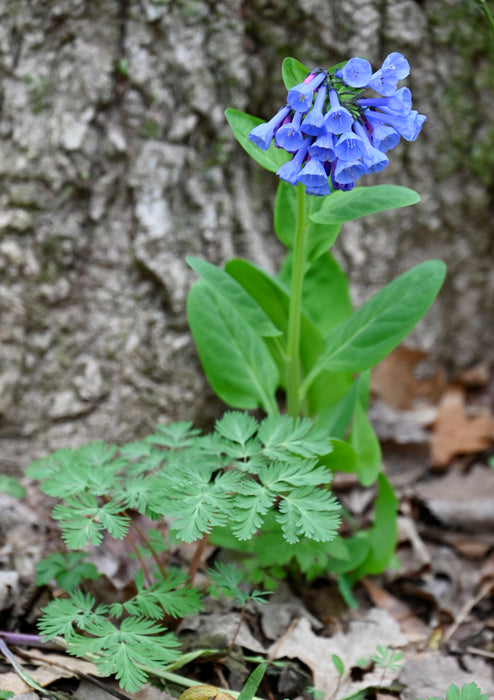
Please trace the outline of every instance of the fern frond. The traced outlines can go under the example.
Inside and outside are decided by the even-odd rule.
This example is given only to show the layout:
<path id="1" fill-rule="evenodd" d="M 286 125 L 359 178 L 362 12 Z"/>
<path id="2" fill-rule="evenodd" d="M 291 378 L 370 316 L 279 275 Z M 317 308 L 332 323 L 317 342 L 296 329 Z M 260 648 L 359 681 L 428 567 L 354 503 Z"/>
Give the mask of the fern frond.
<path id="1" fill-rule="evenodd" d="M 135 578 L 138 591 L 136 596 L 124 603 L 125 610 L 132 615 L 156 619 L 162 618 L 164 613 L 174 618 L 179 618 L 194 614 L 200 610 L 202 606 L 200 595 L 198 590 L 188 585 L 188 579 L 186 574 L 175 568 L 168 571 L 166 579 L 155 583 L 146 588 L 144 584 L 144 577 L 141 569 Z"/>
<path id="2" fill-rule="evenodd" d="M 297 543 L 302 536 L 318 541 L 329 541 L 334 538 L 337 533 L 341 520 L 340 515 L 341 507 L 335 498 L 330 496 L 326 491 L 309 487 L 301 487 L 284 496 L 280 502 L 277 520 L 281 524 L 284 536 L 289 543 Z"/>

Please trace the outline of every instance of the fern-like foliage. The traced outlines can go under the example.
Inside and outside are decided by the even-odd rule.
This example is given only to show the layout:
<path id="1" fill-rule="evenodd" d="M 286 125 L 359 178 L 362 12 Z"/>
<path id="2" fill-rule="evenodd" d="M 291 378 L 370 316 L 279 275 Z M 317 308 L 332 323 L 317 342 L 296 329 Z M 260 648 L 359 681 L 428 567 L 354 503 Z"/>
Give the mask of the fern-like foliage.
<path id="1" fill-rule="evenodd" d="M 164 585 L 144 589 L 141 579 L 138 594 L 123 606 L 96 604 L 93 596 L 75 591 L 68 597 L 52 600 L 44 609 L 38 624 L 42 636 L 46 640 L 59 636 L 65 637 L 69 654 L 81 657 L 90 654 L 101 676 L 115 675 L 121 686 L 131 692 L 137 691 L 147 680 L 149 670 L 158 670 L 177 659 L 179 643 L 175 636 L 155 621 L 165 610 L 172 613 L 197 612 L 199 607 L 198 592 L 188 588 L 179 589 L 182 593 L 170 591 L 174 585 L 184 583 L 184 576 L 172 574 L 170 580 Z"/>
<path id="2" fill-rule="evenodd" d="M 488 700 L 488 694 L 483 694 L 479 686 L 474 682 L 471 683 L 463 685 L 461 689 L 454 684 L 451 684 L 446 694 L 446 700 Z M 430 698 L 430 697 L 425 700 L 443 700 L 440 698 Z"/>
<path id="3" fill-rule="evenodd" d="M 127 511 L 134 510 L 156 519 L 166 516 L 171 519 L 171 530 L 178 539 L 191 543 L 218 527 L 229 526 L 238 540 L 249 540 L 261 529 L 267 515 L 273 512 L 288 543 L 296 543 L 305 537 L 322 543 L 333 539 L 339 526 L 339 505 L 329 491 L 332 474 L 319 460 L 333 449 L 328 436 L 308 419 L 293 419 L 287 416 L 269 416 L 259 423 L 252 415 L 241 412 L 228 412 L 216 424 L 214 433 L 204 436 L 187 421 L 159 427 L 152 435 L 121 448 L 97 442 L 72 450 L 60 450 L 32 464 L 28 475 L 43 481 L 42 488 L 47 494 L 63 499 L 64 503 L 55 507 L 53 517 L 59 520 L 68 548 L 79 549 L 89 544 L 99 544 L 106 532 L 117 538 L 124 537 L 130 524 Z"/>
<path id="4" fill-rule="evenodd" d="M 60 524 L 68 549 L 78 550 L 101 543 L 105 535 L 121 539 L 132 525 L 132 514 L 137 512 L 157 520 L 166 517 L 172 539 L 193 542 L 216 529 L 226 528 L 238 541 L 249 541 L 262 533 L 265 523 L 276 526 L 278 541 L 289 547 L 303 539 L 325 544 L 335 537 L 340 521 L 340 507 L 328 489 L 333 476 L 321 460 L 333 449 L 330 439 L 309 420 L 273 415 L 260 422 L 245 412 L 229 412 L 217 423 L 214 432 L 204 436 L 187 421 L 160 427 L 151 435 L 122 447 L 95 442 L 73 450 L 60 450 L 31 464 L 28 475 L 42 481 L 42 490 L 61 501 L 54 507 L 53 516 Z M 122 604 L 98 605 L 91 596 L 76 590 L 67 598 L 54 599 L 44 610 L 38 627 L 45 638 L 64 636 L 70 653 L 80 656 L 92 654 L 102 675 L 114 674 L 128 691 L 137 690 L 147 678 L 147 669 L 160 668 L 176 659 L 178 641 L 159 624 L 167 616 L 179 618 L 199 611 L 201 603 L 198 591 L 188 585 L 185 574 L 174 569 L 164 573 L 156 554 L 169 546 L 156 529 L 135 549 L 139 557 L 153 555 L 160 572 L 155 582 L 146 585 L 142 569 L 136 576 L 136 595 Z M 247 593 L 239 586 L 242 573 L 233 566 L 213 569 L 212 577 L 217 587 L 235 597 L 243 605 L 250 599 L 264 602 L 262 591 Z M 81 559 L 62 561 L 62 569 L 80 566 Z M 46 564 L 45 576 L 51 578 L 59 572 Z"/>

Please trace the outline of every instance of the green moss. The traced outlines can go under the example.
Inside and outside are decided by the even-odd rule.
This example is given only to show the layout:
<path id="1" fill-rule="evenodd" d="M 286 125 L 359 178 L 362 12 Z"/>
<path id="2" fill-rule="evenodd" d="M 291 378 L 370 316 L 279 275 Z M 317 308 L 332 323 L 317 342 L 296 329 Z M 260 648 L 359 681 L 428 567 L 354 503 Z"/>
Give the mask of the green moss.
<path id="1" fill-rule="evenodd" d="M 464 0 L 457 5 L 429 18 L 431 28 L 441 43 L 448 43 L 461 58 L 461 69 L 452 78 L 444 92 L 444 113 L 447 126 L 441 151 L 444 155 L 439 166 L 439 174 L 447 176 L 460 170 L 467 176 L 475 176 L 487 187 L 494 185 L 494 126 L 489 126 L 492 122 L 492 106 L 494 102 L 494 35 L 479 5 L 470 0 Z M 443 31 L 446 26 L 450 31 Z"/>

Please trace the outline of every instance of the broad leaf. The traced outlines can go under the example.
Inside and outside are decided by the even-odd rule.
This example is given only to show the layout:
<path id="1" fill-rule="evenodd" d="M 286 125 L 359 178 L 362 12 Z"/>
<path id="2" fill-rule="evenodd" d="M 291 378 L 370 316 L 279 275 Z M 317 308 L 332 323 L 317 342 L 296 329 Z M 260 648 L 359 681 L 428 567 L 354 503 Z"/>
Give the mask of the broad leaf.
<path id="1" fill-rule="evenodd" d="M 208 286 L 216 293 L 224 297 L 224 303 L 232 305 L 261 337 L 277 336 L 281 334 L 261 308 L 245 290 L 242 286 L 223 270 L 204 260 L 187 256 L 186 260 L 190 267 L 199 274 Z"/>
<path id="2" fill-rule="evenodd" d="M 346 321 L 331 331 L 326 338 L 324 351 L 310 373 L 303 386 L 305 392 L 321 370 L 359 372 L 373 367 L 394 349 L 407 335 L 425 314 L 432 304 L 444 280 L 446 269 L 444 263 L 438 260 L 431 260 L 414 267 L 394 280 L 375 295 Z"/>
<path id="3" fill-rule="evenodd" d="M 333 192 L 330 196 L 325 198 L 318 212 L 311 215 L 312 221 L 322 224 L 335 224 L 360 218 L 371 214 L 411 205 L 420 201 L 420 196 L 414 191 L 406 187 L 395 185 L 378 185 L 369 187 L 359 187 L 347 192 L 339 191 Z"/>
<path id="4" fill-rule="evenodd" d="M 282 73 L 283 81 L 287 90 L 289 90 L 296 85 L 303 81 L 311 71 L 296 59 L 287 56 L 283 61 L 282 66 Z"/>
<path id="5" fill-rule="evenodd" d="M 352 305 L 347 277 L 338 264 L 330 254 L 326 253 L 310 264 L 305 274 L 303 286 L 302 299 L 303 307 L 309 317 L 316 325 L 324 336 L 332 328 L 340 324 L 352 315 Z M 282 282 L 289 286 L 292 272 L 292 264 L 293 256 L 290 252 L 285 258 L 279 276 Z"/>
<path id="6" fill-rule="evenodd" d="M 280 181 L 277 192 L 274 211 L 274 226 L 275 232 L 280 241 L 289 248 L 293 249 L 294 245 L 297 211 L 297 188 L 284 181 Z M 332 246 L 338 235 L 341 227 L 341 223 L 333 224 L 320 224 L 309 220 L 307 232 L 306 254 L 307 260 L 315 260 Z M 306 204 L 310 219 L 319 211 L 325 198 L 319 197 L 306 197 Z"/>
<path id="7" fill-rule="evenodd" d="M 366 487 L 372 485 L 377 478 L 380 472 L 382 460 L 382 455 L 379 442 L 366 413 L 359 402 L 356 403 L 354 414 L 354 418 L 351 433 L 350 431 L 349 441 L 356 454 L 356 462 L 354 471 L 358 477 L 361 484 Z"/>
<path id="8" fill-rule="evenodd" d="M 252 409 L 262 406 L 267 412 L 276 412 L 275 393 L 279 379 L 277 368 L 265 344 L 240 314 L 231 306 L 226 307 L 221 298 L 201 280 L 190 289 L 187 304 L 187 311 L 189 323 L 205 373 L 214 391 L 226 403 L 235 408 Z"/>
<path id="9" fill-rule="evenodd" d="M 385 475 L 381 473 L 378 478 L 378 493 L 375 503 L 375 511 L 373 524 L 368 532 L 364 533 L 370 546 L 370 552 L 365 561 L 352 573 L 351 580 L 356 581 L 369 574 L 378 574 L 383 572 L 389 564 L 395 551 L 397 539 L 397 518 L 398 500 L 392 487 Z"/>
<path id="10" fill-rule="evenodd" d="M 235 137 L 244 150 L 259 164 L 263 167 L 272 172 L 276 172 L 280 166 L 289 160 L 292 156 L 284 150 L 276 147 L 273 142 L 265 152 L 250 142 L 248 135 L 253 128 L 264 121 L 256 117 L 235 109 L 230 108 L 225 111 L 226 118 L 232 130 Z"/>
<path id="11" fill-rule="evenodd" d="M 241 284 L 244 289 L 250 294 L 269 317 L 276 327 L 282 331 L 281 346 L 283 352 L 286 346 L 288 323 L 289 295 L 285 287 L 273 277 L 252 263 L 241 259 L 235 259 L 228 262 L 226 266 L 226 271 Z M 310 369 L 324 346 L 322 336 L 312 322 L 308 319 L 306 314 L 302 312 L 301 325 L 301 360 L 305 374 Z M 269 341 L 269 347 L 278 364 L 280 372 L 285 365 L 280 353 L 280 347 Z M 281 377 L 282 383 L 285 377 Z"/>

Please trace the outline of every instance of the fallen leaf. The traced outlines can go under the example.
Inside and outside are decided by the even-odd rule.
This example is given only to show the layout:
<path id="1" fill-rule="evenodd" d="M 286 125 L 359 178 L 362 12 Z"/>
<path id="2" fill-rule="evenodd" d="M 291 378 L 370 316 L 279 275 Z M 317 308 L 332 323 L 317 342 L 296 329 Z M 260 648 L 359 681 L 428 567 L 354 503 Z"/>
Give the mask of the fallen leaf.
<path id="1" fill-rule="evenodd" d="M 446 385 L 446 373 L 442 370 L 436 370 L 425 378 L 417 378 L 417 368 L 427 357 L 427 353 L 419 349 L 415 349 L 404 346 L 400 346 L 389 355 L 377 366 L 372 375 L 372 387 L 373 393 L 391 406 L 400 409 L 410 409 L 418 399 L 425 399 L 434 404 L 439 398 Z"/>
<path id="2" fill-rule="evenodd" d="M 431 442 L 431 455 L 433 466 L 447 466 L 455 456 L 462 454 L 473 454 L 484 450 L 494 443 L 494 417 L 484 409 L 479 409 L 475 415 L 467 416 L 465 398 L 465 392 L 458 386 L 452 386 L 444 394 L 439 404 Z"/>
<path id="3" fill-rule="evenodd" d="M 407 663 L 400 674 L 400 682 L 406 686 L 401 695 L 402 700 L 414 700 L 418 698 L 437 697 L 444 698 L 446 691 L 452 682 L 460 688 L 464 684 L 474 681 L 478 683 L 484 693 L 487 693 L 488 697 L 494 697 L 494 685 L 489 665 L 485 662 L 476 666 L 476 673 L 468 673 L 460 669 L 458 662 L 455 658 L 435 653 L 423 659 Z"/>
<path id="4" fill-rule="evenodd" d="M 434 478 L 418 484 L 415 489 L 416 496 L 441 523 L 455 530 L 462 530 L 484 534 L 488 531 L 494 531 L 494 470 L 482 465 L 476 465 L 466 475 L 455 468 L 443 476 Z"/>
<path id="5" fill-rule="evenodd" d="M 398 622 L 402 631 L 407 637 L 409 642 L 414 641 L 422 641 L 428 638 L 430 631 L 429 627 L 413 613 L 409 606 L 379 586 L 369 579 L 364 578 L 361 582 L 370 598 L 376 606 L 385 610 Z"/>
<path id="6" fill-rule="evenodd" d="M 374 608 L 363 617 L 350 623 L 348 632 L 340 632 L 329 638 L 318 636 L 312 631 L 309 621 L 305 618 L 298 620 L 281 644 L 275 642 L 268 653 L 273 659 L 290 658 L 297 658 L 308 666 L 312 672 L 314 688 L 323 693 L 324 700 L 328 700 L 334 696 L 338 689 L 343 693 L 343 683 L 349 678 L 350 670 L 363 657 L 367 657 L 376 650 L 376 643 L 393 647 L 399 647 L 407 643 L 407 638 L 401 631 L 399 625 L 387 611 Z M 343 679 L 339 676 L 331 660 L 334 653 L 343 661 L 345 668 Z M 372 684 L 373 680 L 368 673 L 365 681 L 356 687 L 352 684 L 352 692 Z M 376 677 L 376 681 L 383 675 L 380 671 Z M 392 678 L 386 677 L 385 682 L 389 682 Z"/>

